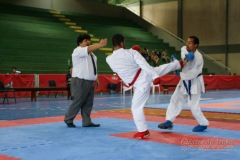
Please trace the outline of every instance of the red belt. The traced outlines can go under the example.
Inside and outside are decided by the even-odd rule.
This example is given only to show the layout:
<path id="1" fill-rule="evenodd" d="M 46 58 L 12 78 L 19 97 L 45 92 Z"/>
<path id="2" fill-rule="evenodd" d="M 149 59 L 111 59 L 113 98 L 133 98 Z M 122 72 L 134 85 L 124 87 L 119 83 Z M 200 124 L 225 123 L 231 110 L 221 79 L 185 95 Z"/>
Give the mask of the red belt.
<path id="1" fill-rule="evenodd" d="M 122 84 L 126 87 L 129 87 L 133 85 L 137 79 L 141 72 L 141 67 L 137 72 L 132 82 L 127 85 L 124 83 Z"/>

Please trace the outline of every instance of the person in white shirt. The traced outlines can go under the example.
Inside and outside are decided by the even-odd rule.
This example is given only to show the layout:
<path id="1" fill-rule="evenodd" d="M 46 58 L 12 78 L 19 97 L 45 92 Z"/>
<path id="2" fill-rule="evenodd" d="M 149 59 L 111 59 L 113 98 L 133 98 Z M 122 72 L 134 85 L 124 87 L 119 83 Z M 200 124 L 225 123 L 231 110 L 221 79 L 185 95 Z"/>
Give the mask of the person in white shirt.
<path id="1" fill-rule="evenodd" d="M 93 105 L 94 93 L 94 86 L 96 81 L 98 86 L 97 73 L 97 57 L 92 52 L 96 50 L 107 45 L 107 39 L 101 39 L 99 43 L 91 45 L 91 38 L 89 34 L 85 33 L 79 35 L 77 39 L 77 48 L 75 48 L 72 54 L 72 63 L 73 67 L 72 71 L 71 92 L 73 99 L 72 103 L 69 107 L 65 116 L 64 121 L 68 127 L 72 128 L 76 127 L 73 121 L 81 108 L 82 124 L 83 127 L 99 127 L 101 124 L 94 124 L 91 120 L 90 116 L 92 109 Z"/>
<path id="2" fill-rule="evenodd" d="M 208 120 L 204 116 L 199 105 L 199 102 L 201 97 L 201 93 L 205 93 L 205 87 L 202 74 L 203 62 L 203 58 L 201 54 L 197 49 L 199 45 L 199 39 L 195 36 L 190 36 L 187 40 L 186 46 L 181 47 L 181 58 L 185 61 L 185 65 L 180 74 L 180 81 L 177 86 L 170 100 L 170 103 L 167 110 L 166 117 L 167 121 L 158 125 L 159 129 L 172 129 L 173 125 L 172 123 L 179 114 L 181 112 L 182 108 L 185 104 L 186 98 L 188 101 L 188 105 L 190 108 L 193 115 L 199 124 L 192 129 L 193 132 L 201 132 L 205 130 L 209 124 Z"/>
<path id="3" fill-rule="evenodd" d="M 114 49 L 112 54 L 106 58 L 107 63 L 114 72 L 118 74 L 127 87 L 134 87 L 134 91 L 131 108 L 133 116 L 134 121 L 136 125 L 138 132 L 132 137 L 137 138 L 144 138 L 149 136 L 150 134 L 147 128 L 147 125 L 144 114 L 144 106 L 149 96 L 152 82 L 155 84 L 159 84 L 160 77 L 174 70 L 180 69 L 181 65 L 180 65 L 179 61 L 175 60 L 174 62 L 156 67 L 154 68 L 149 65 L 141 54 L 137 51 L 133 49 L 124 49 L 125 45 L 125 39 L 121 34 L 117 34 L 112 37 L 112 42 Z"/>
<path id="4" fill-rule="evenodd" d="M 12 73 L 10 74 L 20 74 L 21 72 L 22 71 L 18 71 L 16 67 L 12 67 Z"/>

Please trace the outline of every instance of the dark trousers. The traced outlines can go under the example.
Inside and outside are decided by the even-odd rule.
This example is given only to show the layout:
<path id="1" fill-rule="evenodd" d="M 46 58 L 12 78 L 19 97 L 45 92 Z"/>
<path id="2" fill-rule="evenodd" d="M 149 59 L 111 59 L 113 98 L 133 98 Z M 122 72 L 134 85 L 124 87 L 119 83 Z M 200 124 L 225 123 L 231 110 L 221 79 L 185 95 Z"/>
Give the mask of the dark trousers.
<path id="1" fill-rule="evenodd" d="M 77 115 L 81 108 L 82 124 L 83 125 L 88 125 L 91 121 L 90 115 L 93 107 L 94 91 L 94 81 L 92 81 L 76 78 L 72 78 L 71 87 L 71 93 L 73 97 L 73 99 L 72 103 L 69 107 L 65 116 L 65 119 L 64 119 L 66 123 L 72 123 L 74 119 Z"/>

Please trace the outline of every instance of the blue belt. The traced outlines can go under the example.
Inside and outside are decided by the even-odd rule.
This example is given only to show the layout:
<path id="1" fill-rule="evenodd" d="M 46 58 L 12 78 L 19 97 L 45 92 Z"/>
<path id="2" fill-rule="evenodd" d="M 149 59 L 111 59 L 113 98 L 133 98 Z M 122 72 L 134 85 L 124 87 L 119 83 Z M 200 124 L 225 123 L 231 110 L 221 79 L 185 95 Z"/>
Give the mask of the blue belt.
<path id="1" fill-rule="evenodd" d="M 184 86 L 190 98 L 191 101 L 191 80 L 188 80 L 188 87 L 185 80 L 183 80 Z M 201 72 L 197 77 L 201 76 L 202 74 Z"/>

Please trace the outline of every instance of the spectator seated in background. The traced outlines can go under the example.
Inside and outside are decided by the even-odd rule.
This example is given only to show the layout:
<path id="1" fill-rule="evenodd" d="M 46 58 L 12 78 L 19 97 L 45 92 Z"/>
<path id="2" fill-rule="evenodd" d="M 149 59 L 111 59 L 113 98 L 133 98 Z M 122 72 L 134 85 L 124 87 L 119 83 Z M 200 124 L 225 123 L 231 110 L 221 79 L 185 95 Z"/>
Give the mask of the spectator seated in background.
<path id="1" fill-rule="evenodd" d="M 11 74 L 20 74 L 21 72 L 22 71 L 18 71 L 16 67 L 12 67 L 12 71 Z"/>
<path id="2" fill-rule="evenodd" d="M 151 60 L 153 60 L 154 64 L 154 66 L 157 66 L 159 58 L 158 57 L 156 51 L 156 49 L 155 49 L 150 56 Z M 141 49 L 139 45 L 135 45 L 131 47 L 133 48 L 132 49 L 137 51 L 142 54 L 140 51 L 141 51 Z M 144 50 L 146 50 L 145 48 Z"/>
<path id="3" fill-rule="evenodd" d="M 158 66 L 159 57 L 158 56 L 156 49 L 154 49 L 150 57 L 151 57 L 151 59 L 153 62 L 153 66 Z"/>
<path id="4" fill-rule="evenodd" d="M 174 53 L 171 57 L 170 61 L 172 62 L 177 59 L 176 53 L 175 55 Z M 174 75 L 179 75 L 179 70 L 176 70 L 174 71 L 173 72 Z"/>
<path id="5" fill-rule="evenodd" d="M 148 62 L 149 60 L 149 56 L 148 58 L 149 53 L 147 48 L 143 48 L 145 49 L 141 52 L 141 54 Z"/>
<path id="6" fill-rule="evenodd" d="M 177 59 L 176 53 L 175 55 L 174 53 L 171 57 L 170 61 L 172 62 L 173 61 L 176 59 Z"/>
<path id="7" fill-rule="evenodd" d="M 164 62 L 169 63 L 170 61 L 170 59 L 168 55 L 168 50 L 165 49 L 162 53 L 162 58 Z"/>

